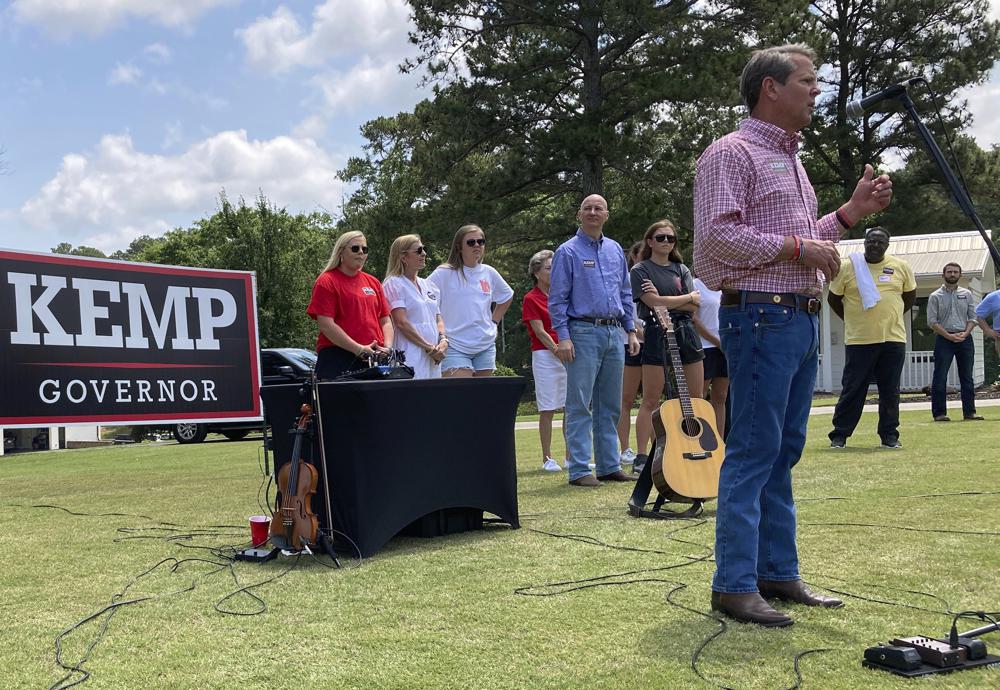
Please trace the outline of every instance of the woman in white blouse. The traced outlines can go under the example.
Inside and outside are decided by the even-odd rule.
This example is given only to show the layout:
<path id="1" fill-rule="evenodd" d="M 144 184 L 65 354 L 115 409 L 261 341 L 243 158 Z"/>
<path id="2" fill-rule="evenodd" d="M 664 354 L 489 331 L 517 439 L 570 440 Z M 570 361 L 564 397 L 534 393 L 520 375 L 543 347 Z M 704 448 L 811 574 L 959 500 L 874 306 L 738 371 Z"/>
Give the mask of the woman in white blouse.
<path id="1" fill-rule="evenodd" d="M 414 378 L 436 378 L 441 376 L 440 364 L 449 346 L 439 305 L 439 291 L 435 285 L 417 275 L 426 262 L 426 250 L 419 236 L 413 233 L 396 238 L 390 248 L 387 270 L 383 284 L 383 291 L 388 302 L 396 335 L 395 347 L 404 352 L 406 364 L 414 369 Z"/>
<path id="2" fill-rule="evenodd" d="M 495 368 L 497 327 L 512 302 L 513 291 L 496 270 L 482 262 L 485 252 L 486 239 L 484 231 L 476 225 L 461 226 L 455 236 L 447 262 L 438 267 L 427 279 L 440 289 L 440 306 L 450 345 L 441 364 L 443 377 L 491 376 Z"/>

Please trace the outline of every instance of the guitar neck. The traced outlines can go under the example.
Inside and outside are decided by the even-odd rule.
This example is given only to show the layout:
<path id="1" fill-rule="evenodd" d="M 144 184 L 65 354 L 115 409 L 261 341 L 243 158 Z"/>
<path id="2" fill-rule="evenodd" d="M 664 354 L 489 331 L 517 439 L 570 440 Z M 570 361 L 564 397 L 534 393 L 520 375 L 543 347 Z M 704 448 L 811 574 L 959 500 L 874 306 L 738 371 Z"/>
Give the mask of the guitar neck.
<path id="1" fill-rule="evenodd" d="M 694 418 L 694 413 L 680 355 L 680 351 L 676 339 L 673 327 L 673 322 L 669 319 L 669 315 L 665 309 L 658 307 L 655 311 L 656 316 L 663 331 L 667 352 L 669 356 L 670 364 L 673 369 L 678 391 L 678 396 L 683 414 L 685 418 Z"/>

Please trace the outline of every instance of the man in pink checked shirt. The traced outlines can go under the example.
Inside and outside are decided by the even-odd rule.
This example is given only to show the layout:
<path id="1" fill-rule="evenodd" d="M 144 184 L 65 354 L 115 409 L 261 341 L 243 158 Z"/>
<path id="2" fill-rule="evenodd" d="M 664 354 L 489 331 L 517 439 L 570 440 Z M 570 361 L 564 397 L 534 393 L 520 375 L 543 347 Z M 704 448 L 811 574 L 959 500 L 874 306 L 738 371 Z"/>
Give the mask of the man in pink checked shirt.
<path id="1" fill-rule="evenodd" d="M 741 76 L 741 94 L 751 114 L 737 130 L 711 144 L 698 161 L 694 188 L 695 204 L 694 264 L 696 273 L 709 288 L 723 291 L 720 309 L 720 336 L 731 379 L 732 420 L 719 484 L 712 608 L 740 621 L 771 627 L 791 626 L 793 619 L 769 605 L 766 599 L 781 599 L 811 606 L 839 608 L 844 602 L 809 591 L 800 578 L 797 553 L 795 509 L 790 472 L 803 450 L 817 367 L 818 316 L 824 276 L 831 281 L 841 264 L 834 244 L 842 233 L 865 217 L 888 207 L 892 192 L 891 181 L 868 164 L 849 201 L 837 210 L 819 218 L 815 193 L 798 158 L 799 131 L 809 125 L 819 92 L 812 48 L 799 44 L 761 49 L 752 55 Z"/>

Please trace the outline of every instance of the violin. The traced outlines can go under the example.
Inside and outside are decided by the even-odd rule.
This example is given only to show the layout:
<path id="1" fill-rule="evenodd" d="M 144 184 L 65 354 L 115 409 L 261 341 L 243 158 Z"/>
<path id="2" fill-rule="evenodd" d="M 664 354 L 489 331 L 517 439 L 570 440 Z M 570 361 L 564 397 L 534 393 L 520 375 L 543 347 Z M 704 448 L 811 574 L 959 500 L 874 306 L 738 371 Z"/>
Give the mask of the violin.
<path id="1" fill-rule="evenodd" d="M 318 474 L 316 468 L 301 457 L 302 439 L 307 433 L 313 414 L 312 406 L 304 403 L 300 409 L 301 415 L 293 432 L 296 436 L 290 461 L 284 464 L 278 473 L 277 479 L 279 494 L 273 519 L 271 523 L 270 534 L 276 543 L 285 542 L 286 548 L 300 550 L 307 544 L 315 544 L 318 532 L 318 517 L 312 510 L 312 498 L 315 494 L 318 482 Z"/>

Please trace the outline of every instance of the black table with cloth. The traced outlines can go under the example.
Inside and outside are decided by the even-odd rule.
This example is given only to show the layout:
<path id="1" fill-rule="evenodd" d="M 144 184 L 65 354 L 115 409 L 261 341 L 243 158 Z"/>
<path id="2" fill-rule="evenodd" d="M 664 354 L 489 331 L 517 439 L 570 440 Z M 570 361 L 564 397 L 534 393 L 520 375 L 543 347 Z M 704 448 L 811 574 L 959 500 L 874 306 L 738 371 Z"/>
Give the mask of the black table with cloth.
<path id="1" fill-rule="evenodd" d="M 520 377 L 495 378 L 324 382 L 317 385 L 334 528 L 350 537 L 364 557 L 370 556 L 401 531 L 429 536 L 482 526 L 482 511 L 494 514 L 515 528 L 519 527 L 516 487 L 514 424 L 517 406 L 525 383 Z M 287 431 L 295 426 L 301 404 L 310 400 L 309 388 L 292 384 L 264 387 L 261 394 L 273 438 L 275 472 L 289 459 L 295 439 Z M 314 506 L 322 530 L 327 528 L 325 489 L 319 462 L 318 439 L 302 444 L 305 460 L 314 460 L 320 475 Z"/>

